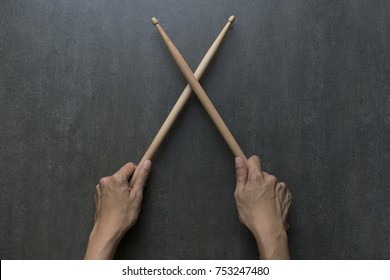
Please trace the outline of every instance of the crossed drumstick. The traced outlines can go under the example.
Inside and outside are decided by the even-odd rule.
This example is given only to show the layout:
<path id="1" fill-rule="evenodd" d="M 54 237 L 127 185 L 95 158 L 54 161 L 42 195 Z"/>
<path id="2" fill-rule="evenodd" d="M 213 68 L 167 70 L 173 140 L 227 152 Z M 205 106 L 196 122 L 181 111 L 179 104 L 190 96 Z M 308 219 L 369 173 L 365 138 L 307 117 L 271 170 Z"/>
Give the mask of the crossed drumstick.
<path id="1" fill-rule="evenodd" d="M 130 186 L 133 186 L 138 169 L 145 160 L 151 160 L 153 156 L 189 98 L 192 90 L 194 91 L 203 106 L 230 148 L 236 157 L 240 157 L 246 161 L 246 157 L 213 104 L 198 81 L 202 76 L 223 40 L 232 23 L 234 22 L 235 17 L 231 16 L 221 32 L 216 39 L 193 74 L 185 60 L 163 29 L 156 18 L 152 18 L 152 22 L 156 27 L 162 37 L 174 59 L 188 82 L 188 84 L 183 91 L 181 95 L 169 114 L 149 147 L 140 161 L 130 181 Z"/>

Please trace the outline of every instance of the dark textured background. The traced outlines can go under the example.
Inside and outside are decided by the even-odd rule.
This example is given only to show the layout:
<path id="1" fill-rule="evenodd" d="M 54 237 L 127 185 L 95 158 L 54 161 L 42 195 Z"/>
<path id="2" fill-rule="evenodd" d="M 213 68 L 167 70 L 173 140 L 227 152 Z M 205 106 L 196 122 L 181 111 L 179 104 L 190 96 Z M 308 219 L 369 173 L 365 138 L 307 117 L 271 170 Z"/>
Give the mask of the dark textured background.
<path id="1" fill-rule="evenodd" d="M 93 193 L 99 178 L 111 174 L 126 162 L 139 160 L 186 84 L 149 18 L 156 16 L 194 70 L 230 15 L 234 14 L 237 19 L 202 82 L 205 89 L 246 154 L 260 154 L 264 169 L 286 182 L 294 198 L 290 214 L 289 240 L 292 258 L 300 259 L 390 259 L 390 1 L 351 0 L 347 1 L 303 0 L 219 1 L 40 0 L 0 0 L 0 7 L 0 234 L 0 259 L 78 259 L 83 257 L 94 214 Z M 124 238 L 118 249 L 117 258 L 146 259 L 249 259 L 258 257 L 253 237 L 238 221 L 233 196 L 235 182 L 234 158 L 197 99 L 193 96 L 153 161 L 153 170 L 144 198 L 143 210 L 138 223 Z"/>

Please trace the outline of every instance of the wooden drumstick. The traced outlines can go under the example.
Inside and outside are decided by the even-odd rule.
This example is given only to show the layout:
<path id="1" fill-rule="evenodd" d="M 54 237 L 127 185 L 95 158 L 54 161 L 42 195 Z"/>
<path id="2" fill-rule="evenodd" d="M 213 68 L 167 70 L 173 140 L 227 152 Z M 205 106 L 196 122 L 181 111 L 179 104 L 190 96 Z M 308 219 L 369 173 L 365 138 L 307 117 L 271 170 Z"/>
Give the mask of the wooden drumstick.
<path id="1" fill-rule="evenodd" d="M 191 94 L 192 89 L 190 85 L 188 84 L 183 91 L 181 95 L 174 106 L 159 130 L 154 139 L 146 151 L 144 155 L 140 161 L 133 175 L 130 180 L 130 186 L 133 186 L 138 170 L 141 165 L 146 160 L 151 160 L 161 143 L 169 131 L 182 109 L 183 109 Z M 206 70 L 214 56 L 217 51 L 235 18 L 234 16 L 231 16 L 226 24 L 207 52 L 194 73 L 196 79 L 200 79 Z"/>
<path id="2" fill-rule="evenodd" d="M 183 74 L 204 107 L 223 137 L 235 156 L 243 158 L 246 162 L 246 157 L 231 133 L 204 90 L 194 75 L 186 62 L 178 50 L 163 29 L 156 18 L 152 18 L 152 23 L 155 25 L 167 46 L 172 56 L 181 70 Z"/>

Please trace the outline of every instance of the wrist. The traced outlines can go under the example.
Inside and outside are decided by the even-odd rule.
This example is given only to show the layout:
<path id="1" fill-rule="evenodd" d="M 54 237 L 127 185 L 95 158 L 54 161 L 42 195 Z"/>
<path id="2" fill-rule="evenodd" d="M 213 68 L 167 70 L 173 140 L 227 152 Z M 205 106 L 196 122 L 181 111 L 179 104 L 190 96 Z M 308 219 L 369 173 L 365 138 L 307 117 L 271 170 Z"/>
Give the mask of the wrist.
<path id="1" fill-rule="evenodd" d="M 290 259 L 289 253 L 287 233 L 283 227 L 270 231 L 261 231 L 257 230 L 253 233 L 255 237 L 257 243 L 260 256 L 261 259 Z"/>
<path id="2" fill-rule="evenodd" d="M 101 227 L 96 223 L 89 237 L 88 247 L 86 252 L 85 259 L 112 259 L 116 249 L 123 235 L 123 232 L 118 230 L 112 230 L 108 227 Z"/>
<path id="3" fill-rule="evenodd" d="M 96 222 L 90 235 L 90 237 L 97 238 L 107 241 L 107 242 L 112 241 L 120 240 L 124 234 L 125 234 L 126 230 L 119 227 L 112 223 L 105 223 L 103 226 L 101 222 Z"/>

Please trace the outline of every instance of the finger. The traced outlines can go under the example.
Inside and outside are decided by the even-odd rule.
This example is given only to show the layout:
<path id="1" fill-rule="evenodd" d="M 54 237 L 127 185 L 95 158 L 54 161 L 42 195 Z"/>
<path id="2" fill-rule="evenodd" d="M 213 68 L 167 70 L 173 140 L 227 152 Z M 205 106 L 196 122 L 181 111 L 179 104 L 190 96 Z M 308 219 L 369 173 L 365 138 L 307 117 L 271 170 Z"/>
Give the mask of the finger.
<path id="1" fill-rule="evenodd" d="M 98 197 L 97 199 L 98 194 L 99 184 L 97 184 L 96 187 L 96 192 L 94 194 L 94 198 L 95 208 L 97 204 L 97 201 Z"/>
<path id="2" fill-rule="evenodd" d="M 291 195 L 288 190 L 285 183 L 284 182 L 280 182 L 278 183 L 277 184 L 277 193 L 279 201 L 282 206 L 282 208 L 283 212 L 286 207 L 288 207 L 288 202 L 291 197 Z"/>
<path id="3" fill-rule="evenodd" d="M 99 198 L 101 191 L 100 186 L 98 183 L 96 186 L 96 191 L 94 195 L 95 207 L 95 212 L 94 221 L 95 223 L 98 217 L 98 214 L 100 210 L 100 207 Z"/>
<path id="4" fill-rule="evenodd" d="M 235 160 L 236 179 L 236 190 L 241 190 L 244 188 L 247 181 L 247 173 L 248 175 L 247 169 L 245 163 L 243 159 L 239 157 L 236 157 Z"/>
<path id="5" fill-rule="evenodd" d="M 145 185 L 149 174 L 151 170 L 151 161 L 149 160 L 147 160 L 143 162 L 141 167 L 139 168 L 139 172 L 136 174 L 134 175 L 136 176 L 133 189 L 135 192 L 140 191 L 142 191 Z"/>
<path id="6" fill-rule="evenodd" d="M 285 208 L 285 209 L 282 216 L 283 222 L 283 224 L 286 230 L 288 230 L 290 226 L 289 227 L 288 218 L 288 213 L 289 207 Z"/>
<path id="7" fill-rule="evenodd" d="M 250 161 L 251 164 L 259 170 L 262 171 L 261 166 L 261 161 L 259 156 L 257 155 L 252 155 L 254 156 L 250 157 L 248 161 Z"/>
<path id="8" fill-rule="evenodd" d="M 102 185 L 98 184 L 96 186 L 96 192 L 97 196 L 100 196 L 101 192 L 101 186 Z"/>
<path id="9" fill-rule="evenodd" d="M 263 171 L 264 172 L 260 172 L 261 175 L 264 181 L 271 186 L 275 187 L 275 191 L 279 189 L 280 189 L 280 185 L 278 185 L 279 183 L 277 178 L 273 175 Z"/>
<path id="10" fill-rule="evenodd" d="M 127 163 L 123 166 L 113 175 L 113 179 L 115 179 L 120 183 L 128 182 L 130 177 L 133 173 L 136 167 L 134 163 L 128 162 L 130 163 Z"/>
<path id="11" fill-rule="evenodd" d="M 285 229 L 287 226 L 287 217 L 289 209 L 291 202 L 291 195 L 288 190 L 285 183 L 283 182 L 278 182 L 276 186 L 276 191 L 278 202 L 281 208 L 281 216 Z"/>
<path id="12" fill-rule="evenodd" d="M 96 189 L 99 189 L 101 191 L 106 187 L 110 185 L 111 181 L 111 177 L 104 177 L 102 178 L 101 178 L 98 184 L 99 187 Z"/>
<path id="13" fill-rule="evenodd" d="M 283 202 L 284 206 L 283 204 L 284 207 L 282 212 L 282 216 L 284 221 L 287 222 L 287 220 L 289 209 L 291 205 L 292 201 L 292 196 L 290 192 L 288 190 L 287 192 L 287 196 L 286 194 L 285 201 Z"/>
<path id="14" fill-rule="evenodd" d="M 263 171 L 261 169 L 261 163 L 260 159 L 257 155 L 253 155 L 253 156 L 249 158 L 247 162 L 248 162 L 248 171 L 250 174 L 259 172 Z"/>
<path id="15" fill-rule="evenodd" d="M 288 212 L 290 207 L 292 203 L 292 196 L 290 192 L 288 190 L 287 193 L 284 204 L 285 204 L 285 210 L 286 214 Z"/>
<path id="16" fill-rule="evenodd" d="M 283 191 L 283 199 L 282 197 L 283 201 L 282 199 L 283 204 L 288 206 L 289 208 L 289 204 L 290 206 L 292 200 L 292 196 L 288 189 L 287 188 L 286 186 L 284 193 Z"/>
<path id="17" fill-rule="evenodd" d="M 266 173 L 261 171 L 261 166 L 260 159 L 258 156 L 254 155 L 255 156 L 250 157 L 247 162 L 248 170 L 248 181 L 256 181 L 260 182 L 264 180 L 264 174 L 266 174 Z M 256 185 L 260 186 L 259 184 Z"/>
<path id="18" fill-rule="evenodd" d="M 278 197 L 279 200 L 282 205 L 285 200 L 286 194 L 287 196 L 287 191 L 288 191 L 285 183 L 283 182 L 278 182 L 276 188 L 276 190 Z"/>

